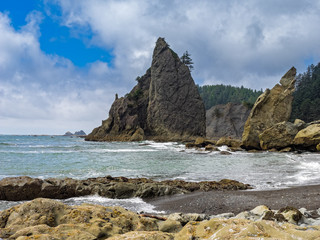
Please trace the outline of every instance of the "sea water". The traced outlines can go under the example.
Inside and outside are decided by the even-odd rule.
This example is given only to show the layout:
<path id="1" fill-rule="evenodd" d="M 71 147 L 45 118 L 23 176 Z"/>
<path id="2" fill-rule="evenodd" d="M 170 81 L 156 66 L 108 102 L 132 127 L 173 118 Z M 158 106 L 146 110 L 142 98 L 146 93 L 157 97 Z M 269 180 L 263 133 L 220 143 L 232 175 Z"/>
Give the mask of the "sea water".
<path id="1" fill-rule="evenodd" d="M 83 138 L 58 136 L 26 136 L 0 135 L 0 178 L 19 176 L 29 176 L 43 179 L 51 177 L 61 178 L 68 177 L 79 179 L 111 175 L 112 176 L 121 176 L 133 178 L 142 177 L 150 178 L 155 180 L 178 179 L 189 181 L 218 181 L 225 178 L 237 180 L 251 185 L 258 190 L 290 187 L 311 184 L 320 184 L 320 154 L 314 153 L 302 153 L 304 154 L 263 152 L 261 153 L 233 152 L 229 155 L 222 155 L 218 152 L 210 152 L 188 149 L 181 143 L 176 142 L 160 143 L 150 141 L 134 142 L 86 142 Z M 121 200 L 108 199 L 97 196 L 89 196 L 62 200 L 68 204 L 95 203 L 103 205 L 119 205 L 135 211 L 154 211 L 152 206 L 137 198 Z M 16 204 L 17 202 L 0 201 L 0 210 L 4 209 Z M 221 150 L 227 150 L 227 147 L 221 147 Z"/>

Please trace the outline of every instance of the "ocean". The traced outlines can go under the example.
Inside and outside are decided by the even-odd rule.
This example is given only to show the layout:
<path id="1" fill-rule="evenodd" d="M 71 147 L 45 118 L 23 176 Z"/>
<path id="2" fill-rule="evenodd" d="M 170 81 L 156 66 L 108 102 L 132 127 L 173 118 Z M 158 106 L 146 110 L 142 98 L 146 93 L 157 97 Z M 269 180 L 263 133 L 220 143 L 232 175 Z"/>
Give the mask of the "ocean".
<path id="1" fill-rule="evenodd" d="M 114 177 L 121 176 L 132 178 L 143 177 L 150 178 L 155 180 L 178 179 L 189 181 L 202 181 L 207 180 L 218 181 L 225 178 L 232 179 L 252 185 L 255 190 L 262 190 L 314 184 L 320 184 L 320 154 L 314 153 L 305 153 L 301 154 L 264 152 L 259 153 L 233 152 L 229 155 L 222 155 L 218 152 L 210 152 L 187 149 L 182 143 L 174 142 L 157 143 L 152 141 L 132 142 L 86 142 L 83 138 L 58 136 L 28 136 L 0 135 L 0 178 L 19 176 L 28 176 L 42 179 L 52 177 L 61 178 L 68 177 L 80 179 L 110 175 Z M 157 212 L 153 206 L 138 198 L 117 200 L 105 198 L 98 196 L 88 196 L 63 200 L 66 204 L 94 203 L 107 206 L 114 205 L 119 205 L 134 211 Z M 0 211 L 19 203 L 17 202 L 0 201 Z M 227 146 L 221 146 L 220 150 L 227 150 Z"/>

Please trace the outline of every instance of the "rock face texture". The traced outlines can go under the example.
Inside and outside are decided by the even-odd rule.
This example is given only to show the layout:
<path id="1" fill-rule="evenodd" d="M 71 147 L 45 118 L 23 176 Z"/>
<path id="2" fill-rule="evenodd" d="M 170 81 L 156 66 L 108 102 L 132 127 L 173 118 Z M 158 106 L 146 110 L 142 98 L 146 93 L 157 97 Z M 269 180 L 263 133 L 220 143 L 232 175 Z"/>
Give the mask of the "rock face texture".
<path id="1" fill-rule="evenodd" d="M 320 144 L 320 124 L 312 124 L 307 127 L 299 131 L 295 137 L 293 141 L 294 143 L 297 147 L 313 151 L 318 150 L 316 146 Z"/>
<path id="2" fill-rule="evenodd" d="M 245 123 L 250 113 L 250 109 L 242 104 L 229 103 L 224 105 L 217 105 L 213 107 L 206 111 L 206 137 L 210 139 L 225 137 L 229 137 L 237 139 L 241 139 Z"/>
<path id="3" fill-rule="evenodd" d="M 241 183 L 237 181 L 225 179 L 218 182 L 213 181 L 195 182 L 187 182 L 180 180 L 169 180 L 159 182 L 144 178 L 139 178 L 133 179 L 122 177 L 114 177 L 108 176 L 106 177 L 92 178 L 85 180 L 78 180 L 69 178 L 63 179 L 50 178 L 45 180 L 25 176 L 21 177 L 15 177 L 5 178 L 0 181 L 0 200 L 18 201 L 23 200 L 30 200 L 41 197 L 49 198 L 62 199 L 97 194 L 104 197 L 121 199 L 134 197 L 149 198 L 168 195 L 188 193 L 198 190 L 204 191 L 215 190 L 242 190 L 250 188 L 250 185 Z"/>
<path id="4" fill-rule="evenodd" d="M 129 94 L 121 98 L 116 98 L 110 110 L 108 119 L 102 122 L 101 126 L 95 129 L 87 136 L 86 140 L 99 141 L 138 141 L 148 139 L 165 141 L 194 139 L 196 136 L 205 136 L 205 110 L 204 105 L 192 78 L 188 67 L 182 63 L 176 53 L 170 49 L 168 45 L 163 38 L 159 38 L 154 49 L 151 68 L 147 70 L 145 75 L 137 78 L 138 83 Z"/>
<path id="5" fill-rule="evenodd" d="M 254 105 L 246 122 L 244 127 L 244 131 L 242 137 L 242 147 L 248 150 L 253 149 L 261 149 L 260 144 L 259 136 L 262 132 L 280 122 L 289 120 L 291 113 L 291 106 L 293 98 L 293 94 L 295 87 L 295 80 L 296 70 L 293 66 L 281 79 L 279 84 L 275 85 L 271 90 L 267 89 L 265 91 L 257 100 Z"/>
<path id="6" fill-rule="evenodd" d="M 175 213 L 165 216 L 156 216 L 145 214 L 138 214 L 127 210 L 121 207 L 107 207 L 90 204 L 83 204 L 79 206 L 69 206 L 54 200 L 40 198 L 16 206 L 0 212 L 0 239 L 15 239 L 22 240 L 39 239 L 43 240 L 52 239 L 64 239 L 68 240 L 85 239 L 136 240 L 154 240 L 217 239 L 306 239 L 320 239 L 320 229 L 319 222 L 306 217 L 297 209 L 288 207 L 275 211 L 265 206 L 258 206 L 250 211 L 242 212 L 236 216 L 232 213 L 210 216 L 203 214 L 187 214 Z"/>
<path id="7" fill-rule="evenodd" d="M 293 140 L 298 132 L 300 128 L 296 125 L 292 123 L 288 122 L 281 122 L 269 128 L 259 135 L 261 149 L 266 150 L 274 148 L 278 150 L 291 146 L 293 144 Z"/>

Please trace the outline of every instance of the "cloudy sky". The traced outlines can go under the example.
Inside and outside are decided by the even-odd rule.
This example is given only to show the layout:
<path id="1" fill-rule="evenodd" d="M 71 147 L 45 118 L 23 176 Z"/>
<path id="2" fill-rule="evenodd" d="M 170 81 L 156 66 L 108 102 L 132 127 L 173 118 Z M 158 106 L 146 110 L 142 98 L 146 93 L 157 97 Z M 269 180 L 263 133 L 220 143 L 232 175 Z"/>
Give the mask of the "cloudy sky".
<path id="1" fill-rule="evenodd" d="M 257 89 L 273 87 L 291 66 L 295 66 L 299 72 L 304 72 L 307 65 L 320 62 L 320 0 L 187 0 L 12 0 L 0 2 L 0 134 L 62 134 L 67 131 L 74 131 L 82 129 L 89 132 L 107 118 L 109 109 L 116 93 L 122 96 L 135 85 L 135 78 L 144 74 L 151 63 L 152 52 L 156 39 L 160 36 L 165 38 L 172 48 L 179 55 L 188 50 L 194 62 L 193 78 L 197 84 L 226 84 Z"/>

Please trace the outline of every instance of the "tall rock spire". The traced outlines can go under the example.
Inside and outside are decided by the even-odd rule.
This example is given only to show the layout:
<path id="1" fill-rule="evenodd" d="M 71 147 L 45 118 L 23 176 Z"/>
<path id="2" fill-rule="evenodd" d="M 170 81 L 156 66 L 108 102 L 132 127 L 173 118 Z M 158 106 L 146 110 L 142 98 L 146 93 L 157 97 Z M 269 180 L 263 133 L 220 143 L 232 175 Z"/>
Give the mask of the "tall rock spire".
<path id="1" fill-rule="evenodd" d="M 159 38 L 154 49 L 151 68 L 147 70 L 146 74 L 138 79 L 138 84 L 124 97 L 115 100 L 110 110 L 108 119 L 104 121 L 100 127 L 94 129 L 92 133 L 88 135 L 87 140 L 104 141 L 134 141 L 146 139 L 165 141 L 176 141 L 193 139 L 198 136 L 205 136 L 206 127 L 205 118 L 205 110 L 204 105 L 197 88 L 192 78 L 188 67 L 180 61 L 179 57 L 174 51 L 170 49 L 164 38 Z"/>

